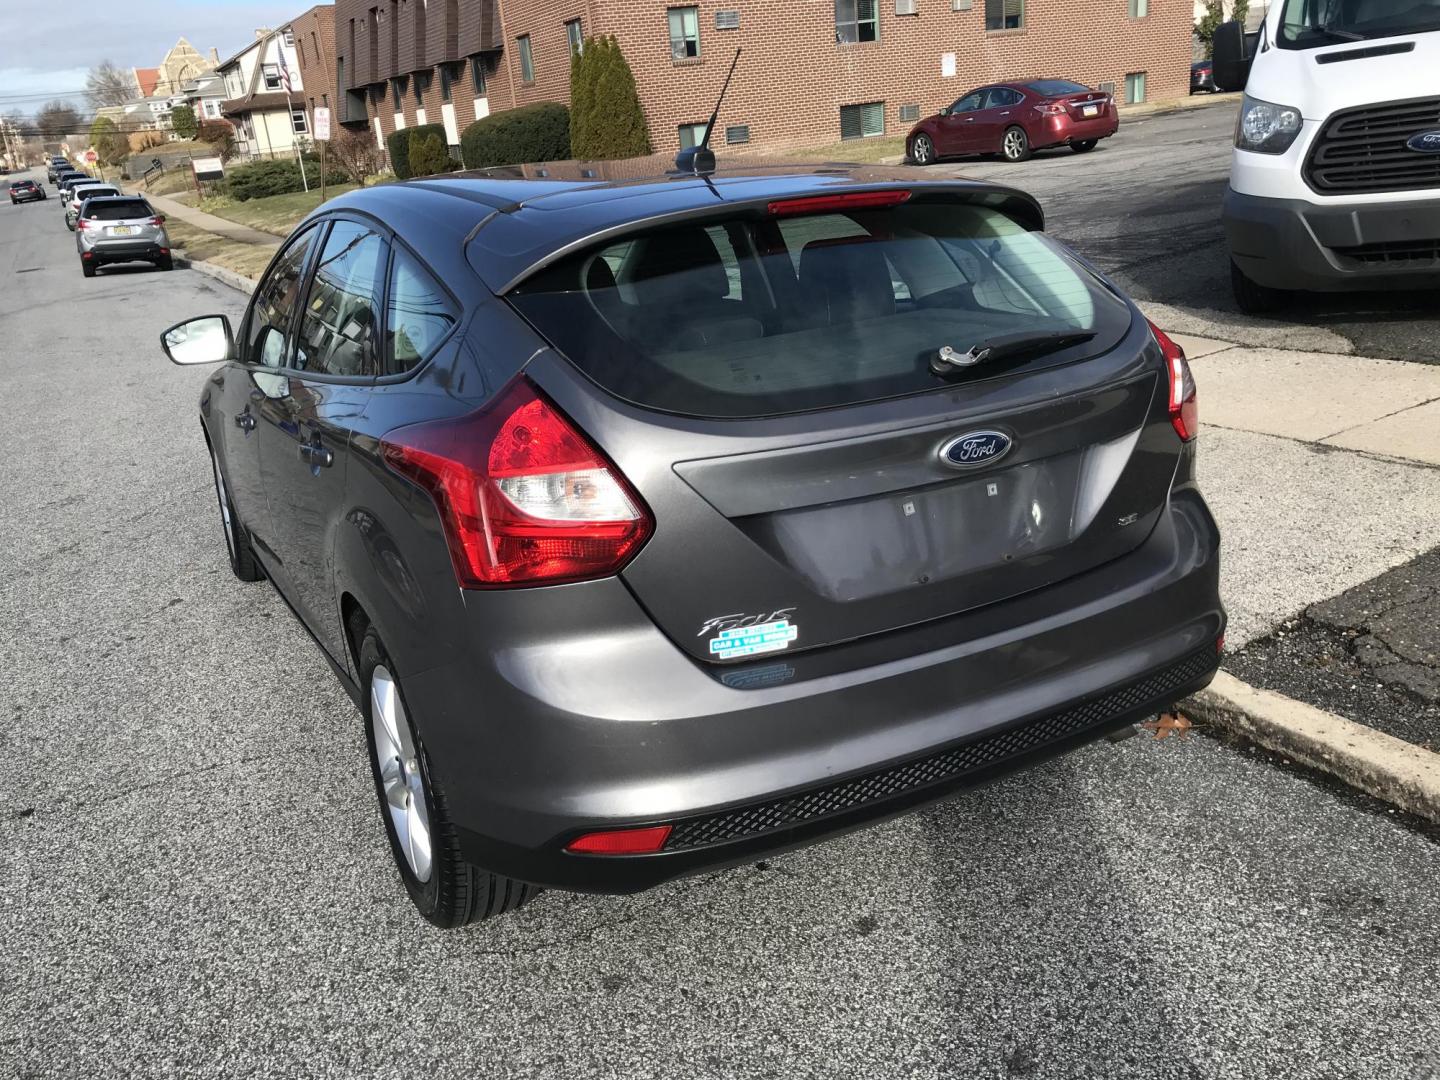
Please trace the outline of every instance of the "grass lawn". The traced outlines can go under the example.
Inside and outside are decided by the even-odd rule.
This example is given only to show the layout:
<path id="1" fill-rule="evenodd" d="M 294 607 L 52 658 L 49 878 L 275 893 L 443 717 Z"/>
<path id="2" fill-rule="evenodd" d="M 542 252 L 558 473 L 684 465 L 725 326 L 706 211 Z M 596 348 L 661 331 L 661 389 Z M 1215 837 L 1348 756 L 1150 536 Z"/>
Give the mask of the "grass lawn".
<path id="1" fill-rule="evenodd" d="M 251 278 L 257 278 L 275 253 L 276 247 L 241 243 L 202 230 L 172 217 L 165 225 L 174 251 L 188 258 L 210 262 Z"/>
<path id="2" fill-rule="evenodd" d="M 199 204 L 200 209 L 242 224 L 283 237 L 288 236 L 298 222 L 321 204 L 320 190 L 317 185 L 309 192 L 295 192 L 238 202 L 227 196 L 217 196 L 204 199 Z M 353 184 L 333 185 L 327 185 L 325 192 L 327 199 L 355 189 Z"/>
<path id="3" fill-rule="evenodd" d="M 808 147 L 787 151 L 785 156 L 809 161 L 878 164 L 884 159 L 903 158 L 906 153 L 905 135 L 897 135 L 848 140 L 829 144 Z"/>

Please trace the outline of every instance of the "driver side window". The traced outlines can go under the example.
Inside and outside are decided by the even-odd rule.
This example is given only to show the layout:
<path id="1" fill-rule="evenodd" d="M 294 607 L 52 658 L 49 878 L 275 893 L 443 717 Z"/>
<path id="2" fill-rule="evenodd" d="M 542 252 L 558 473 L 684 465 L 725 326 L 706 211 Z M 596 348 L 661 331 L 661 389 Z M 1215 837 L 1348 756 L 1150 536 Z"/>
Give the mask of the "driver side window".
<path id="1" fill-rule="evenodd" d="M 953 114 L 967 113 L 979 110 L 984 96 L 984 91 L 976 91 L 957 101 L 951 110 Z"/>
<path id="2" fill-rule="evenodd" d="M 292 242 L 257 289 L 247 324 L 242 362 L 273 368 L 283 367 L 286 357 L 286 344 L 309 256 L 319 230 L 313 228 Z"/>

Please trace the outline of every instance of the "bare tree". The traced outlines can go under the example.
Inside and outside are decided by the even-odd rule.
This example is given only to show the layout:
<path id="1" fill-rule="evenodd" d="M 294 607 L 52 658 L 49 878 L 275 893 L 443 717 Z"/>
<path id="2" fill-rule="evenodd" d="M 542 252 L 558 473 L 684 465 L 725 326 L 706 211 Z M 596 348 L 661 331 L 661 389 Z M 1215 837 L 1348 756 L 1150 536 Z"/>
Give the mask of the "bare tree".
<path id="1" fill-rule="evenodd" d="M 368 177 L 380 171 L 383 161 L 383 154 L 369 130 L 354 130 L 340 126 L 332 128 L 333 134 L 328 146 L 330 156 L 349 176 L 354 183 L 363 186 Z"/>
<path id="2" fill-rule="evenodd" d="M 109 106 L 123 105 L 139 97 L 139 90 L 130 74 L 124 72 L 108 59 L 90 69 L 87 76 L 85 95 L 92 109 L 97 110 Z"/>
<path id="3" fill-rule="evenodd" d="M 35 114 L 33 125 L 41 138 L 49 140 L 64 140 L 73 135 L 82 134 L 88 129 L 88 125 L 83 125 L 79 112 L 74 106 L 64 99 L 55 99 L 42 106 Z"/>

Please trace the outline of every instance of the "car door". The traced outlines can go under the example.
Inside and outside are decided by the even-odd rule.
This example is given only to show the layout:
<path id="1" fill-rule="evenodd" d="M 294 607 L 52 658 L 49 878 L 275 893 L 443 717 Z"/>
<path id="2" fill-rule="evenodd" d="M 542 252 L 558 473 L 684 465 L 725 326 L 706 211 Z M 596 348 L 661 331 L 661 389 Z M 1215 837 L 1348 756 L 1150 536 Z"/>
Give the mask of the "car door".
<path id="1" fill-rule="evenodd" d="M 939 125 L 937 152 L 943 155 L 970 153 L 974 144 L 973 129 L 975 118 L 983 103 L 985 93 L 984 89 L 971 92 L 955 102 L 948 115 L 941 117 Z"/>
<path id="2" fill-rule="evenodd" d="M 987 89 L 983 105 L 976 113 L 969 130 L 973 138 L 972 152 L 996 153 L 1000 151 L 1004 131 L 1016 121 L 1014 105 L 1020 98 L 1019 94 L 1007 87 L 992 87 Z"/>
<path id="3" fill-rule="evenodd" d="M 273 524 L 272 547 L 287 586 L 287 597 L 318 640 L 338 662 L 345 663 L 345 641 L 334 590 L 334 538 L 342 517 L 351 430 L 363 415 L 380 368 L 382 300 L 390 244 L 379 225 L 360 219 L 333 217 L 314 263 L 296 325 L 295 339 L 275 394 L 267 395 L 258 410 L 261 467 Z"/>
<path id="4" fill-rule="evenodd" d="M 210 438 L 218 443 L 226 480 L 239 520 L 256 541 L 255 547 L 268 571 L 273 569 L 269 546 L 272 538 L 271 520 L 260 468 L 258 428 L 259 405 L 279 386 L 279 371 L 294 320 L 300 288 L 318 233 L 312 227 L 290 241 L 268 270 L 255 290 L 239 331 L 236 363 L 225 366 L 212 381 Z"/>

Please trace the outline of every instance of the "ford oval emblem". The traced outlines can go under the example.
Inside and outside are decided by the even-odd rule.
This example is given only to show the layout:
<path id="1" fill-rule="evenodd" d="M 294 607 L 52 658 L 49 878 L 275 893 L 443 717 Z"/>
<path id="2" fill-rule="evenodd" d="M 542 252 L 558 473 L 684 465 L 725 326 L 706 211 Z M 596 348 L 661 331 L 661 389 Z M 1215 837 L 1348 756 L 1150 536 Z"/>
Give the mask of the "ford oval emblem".
<path id="1" fill-rule="evenodd" d="M 989 430 L 971 432 L 951 438 L 940 447 L 939 455 L 942 462 L 954 468 L 969 469 L 996 462 L 1007 454 L 1012 446 L 1012 439 L 1004 433 Z"/>
<path id="2" fill-rule="evenodd" d="M 1406 145 L 1413 150 L 1425 153 L 1440 153 L 1440 130 L 1430 130 L 1418 133 L 1410 138 Z"/>

